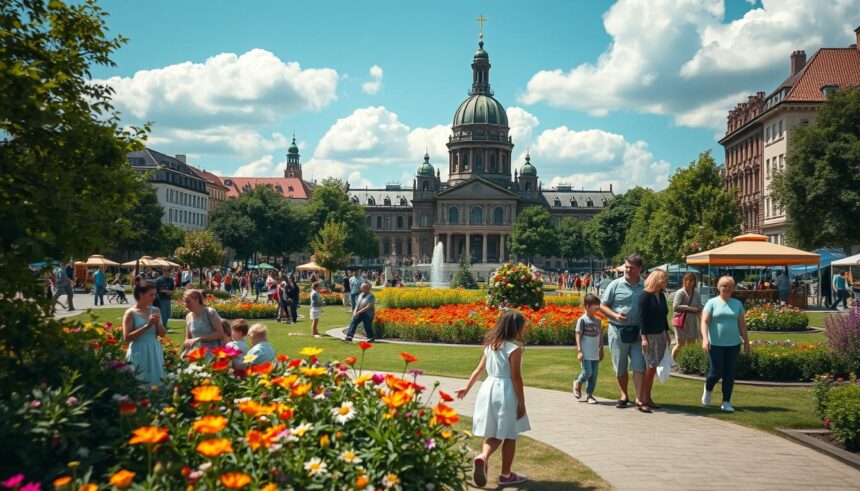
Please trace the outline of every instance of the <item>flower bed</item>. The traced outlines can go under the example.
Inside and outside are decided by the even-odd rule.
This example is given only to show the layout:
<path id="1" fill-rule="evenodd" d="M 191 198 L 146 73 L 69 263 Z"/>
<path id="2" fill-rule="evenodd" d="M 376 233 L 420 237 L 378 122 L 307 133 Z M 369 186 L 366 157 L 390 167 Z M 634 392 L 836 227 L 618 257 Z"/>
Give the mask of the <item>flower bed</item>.
<path id="1" fill-rule="evenodd" d="M 737 367 L 736 379 L 779 381 L 811 381 L 819 374 L 833 373 L 845 375 L 847 371 L 845 363 L 838 358 L 831 355 L 823 345 L 818 343 L 794 343 L 790 341 L 757 341 L 752 343 L 750 354 L 741 353 Z M 708 364 L 707 355 L 702 349 L 700 344 L 689 344 L 681 348 L 675 360 L 682 372 L 701 375 L 706 375 Z"/>
<path id="2" fill-rule="evenodd" d="M 505 263 L 489 276 L 487 295 L 487 302 L 489 306 L 504 307 L 510 306 L 515 307 L 527 306 L 533 309 L 538 309 L 544 306 L 543 283 L 533 275 L 531 269 L 526 265 L 521 263 L 513 264 Z"/>
<path id="3" fill-rule="evenodd" d="M 13 488 L 32 480 L 52 483 L 56 489 L 243 489 L 264 490 L 287 489 L 463 489 L 467 465 L 465 435 L 451 427 L 460 417 L 447 403 L 452 397 L 396 376 L 364 373 L 354 368 L 357 358 L 321 361 L 322 348 L 304 348 L 296 360 L 282 354 L 276 361 L 249 368 L 245 374 L 233 374 L 229 369 L 234 352 L 224 347 L 209 351 L 202 347 L 169 368 L 163 389 L 130 397 L 107 393 L 100 396 L 114 405 L 119 439 L 107 450 L 108 465 L 94 472 L 79 462 L 56 474 L 0 475 Z M 86 416 L 88 405 L 74 403 Z M 416 357 L 403 354 L 407 367 Z"/>
<path id="4" fill-rule="evenodd" d="M 232 297 L 230 293 L 226 291 L 220 290 L 211 290 L 207 289 L 201 291 L 205 297 L 212 297 L 216 299 L 222 300 L 226 300 Z M 172 296 L 173 300 L 178 300 L 182 298 L 186 290 L 178 289 L 173 292 Z"/>
<path id="5" fill-rule="evenodd" d="M 544 296 L 544 298 L 546 305 L 567 306 L 578 307 L 582 305 L 582 296 L 578 294 L 567 294 L 563 295 Z"/>
<path id="6" fill-rule="evenodd" d="M 236 298 L 224 301 L 218 301 L 214 297 L 210 296 L 206 298 L 206 305 L 213 308 L 224 319 L 235 319 L 239 318 L 250 319 L 273 319 L 277 316 L 278 310 L 278 305 L 272 304 L 255 302 L 250 300 L 243 300 Z M 187 313 L 183 305 L 178 303 L 171 304 L 171 319 L 184 319 Z"/>
<path id="7" fill-rule="evenodd" d="M 405 308 L 440 307 L 444 305 L 459 304 L 470 304 L 486 299 L 486 291 L 453 288 L 447 289 L 417 288 L 413 289 L 397 288 L 386 288 L 375 294 L 378 306 L 385 308 Z"/>
<path id="8" fill-rule="evenodd" d="M 832 437 L 851 451 L 860 450 L 860 382 L 854 377 L 848 380 L 827 375 L 818 378 L 812 391 L 817 414 L 822 418 L 823 426 L 830 429 Z"/>
<path id="9" fill-rule="evenodd" d="M 341 293 L 334 293 L 328 290 L 321 290 L 320 294 L 323 301 L 324 305 L 342 305 L 343 298 Z M 302 291 L 300 294 L 300 298 L 299 303 L 302 305 L 310 305 L 310 292 L 306 292 Z"/>
<path id="10" fill-rule="evenodd" d="M 807 314 L 801 311 L 799 308 L 786 305 L 782 306 L 774 304 L 765 304 L 750 308 L 745 315 L 746 325 L 749 330 L 756 331 L 803 331 L 807 329 L 809 320 Z"/>
<path id="11" fill-rule="evenodd" d="M 482 302 L 478 303 L 447 305 L 436 308 L 402 309 L 384 309 L 377 311 L 373 326 L 380 337 L 429 342 L 438 342 L 470 344 L 481 343 L 487 331 L 493 327 L 501 311 Z M 583 313 L 582 307 L 549 305 L 537 310 L 526 308 L 520 309 L 527 320 L 525 332 L 525 343 L 530 344 L 563 345 L 575 345 L 575 322 Z"/>

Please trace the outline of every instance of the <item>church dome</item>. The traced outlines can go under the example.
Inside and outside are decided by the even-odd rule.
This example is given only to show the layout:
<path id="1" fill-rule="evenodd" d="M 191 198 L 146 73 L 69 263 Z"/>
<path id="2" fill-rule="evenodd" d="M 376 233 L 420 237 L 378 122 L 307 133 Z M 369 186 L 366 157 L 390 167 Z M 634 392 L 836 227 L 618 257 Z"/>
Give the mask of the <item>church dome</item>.
<path id="1" fill-rule="evenodd" d="M 435 172 L 433 166 L 429 162 L 429 155 L 425 152 L 423 163 L 419 167 L 417 172 L 417 176 L 422 177 L 433 177 Z"/>
<path id="2" fill-rule="evenodd" d="M 508 121 L 505 109 L 499 102 L 490 95 L 480 94 L 474 94 L 460 104 L 455 114 L 453 122 L 453 126 L 473 124 L 488 124 L 508 127 Z"/>
<path id="3" fill-rule="evenodd" d="M 526 162 L 520 169 L 520 177 L 536 177 L 537 173 L 536 169 L 530 162 L 530 156 L 527 154 L 525 158 Z"/>

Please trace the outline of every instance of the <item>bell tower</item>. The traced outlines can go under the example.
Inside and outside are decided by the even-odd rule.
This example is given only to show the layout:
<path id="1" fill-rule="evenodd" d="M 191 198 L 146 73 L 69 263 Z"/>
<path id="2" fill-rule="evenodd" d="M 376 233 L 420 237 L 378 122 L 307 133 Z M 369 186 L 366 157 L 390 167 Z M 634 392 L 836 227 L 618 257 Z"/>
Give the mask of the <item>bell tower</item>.
<path id="1" fill-rule="evenodd" d="M 302 179 L 302 170 L 300 162 L 300 157 L 299 150 L 296 143 L 295 136 L 295 132 L 293 132 L 292 141 L 287 154 L 287 164 L 284 173 L 284 178 L 295 178 Z"/>

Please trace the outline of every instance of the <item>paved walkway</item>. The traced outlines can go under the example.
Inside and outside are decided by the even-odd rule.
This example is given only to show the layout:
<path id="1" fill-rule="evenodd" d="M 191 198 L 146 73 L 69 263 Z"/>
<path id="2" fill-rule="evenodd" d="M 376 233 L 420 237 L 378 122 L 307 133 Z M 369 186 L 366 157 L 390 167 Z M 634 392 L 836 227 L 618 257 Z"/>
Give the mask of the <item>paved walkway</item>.
<path id="1" fill-rule="evenodd" d="M 525 435 L 561 450 L 587 465 L 617 489 L 701 490 L 801 489 L 860 489 L 860 471 L 827 456 L 778 436 L 716 419 L 667 410 L 642 415 L 633 408 L 617 410 L 612 401 L 603 400 L 596 406 L 577 401 L 571 393 L 527 387 L 525 393 L 532 430 Z M 418 382 L 431 388 L 434 380 L 439 380 L 441 389 L 451 394 L 464 385 L 464 380 L 424 375 Z M 471 415 L 480 383 L 477 383 L 465 400 L 450 403 L 462 414 Z"/>

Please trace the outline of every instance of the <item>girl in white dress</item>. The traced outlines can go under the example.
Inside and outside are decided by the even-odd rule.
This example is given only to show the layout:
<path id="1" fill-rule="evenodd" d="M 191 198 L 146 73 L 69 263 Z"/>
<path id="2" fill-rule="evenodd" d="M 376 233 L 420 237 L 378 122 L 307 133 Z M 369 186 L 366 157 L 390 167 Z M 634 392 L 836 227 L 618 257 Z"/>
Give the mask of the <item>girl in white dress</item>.
<path id="1" fill-rule="evenodd" d="M 521 373 L 522 351 L 522 339 L 526 321 L 520 312 L 512 310 L 500 316 L 494 328 L 485 338 L 483 356 L 464 387 L 456 392 L 458 398 L 464 398 L 486 368 L 487 377 L 481 385 L 477 396 L 473 418 L 473 434 L 485 438 L 482 453 L 475 458 L 473 464 L 474 483 L 480 488 L 487 484 L 488 459 L 493 452 L 502 446 L 502 457 L 501 474 L 498 480 L 500 487 L 525 482 L 527 478 L 511 471 L 516 448 L 516 440 L 519 434 L 530 429 L 525 406 L 523 382 Z"/>

